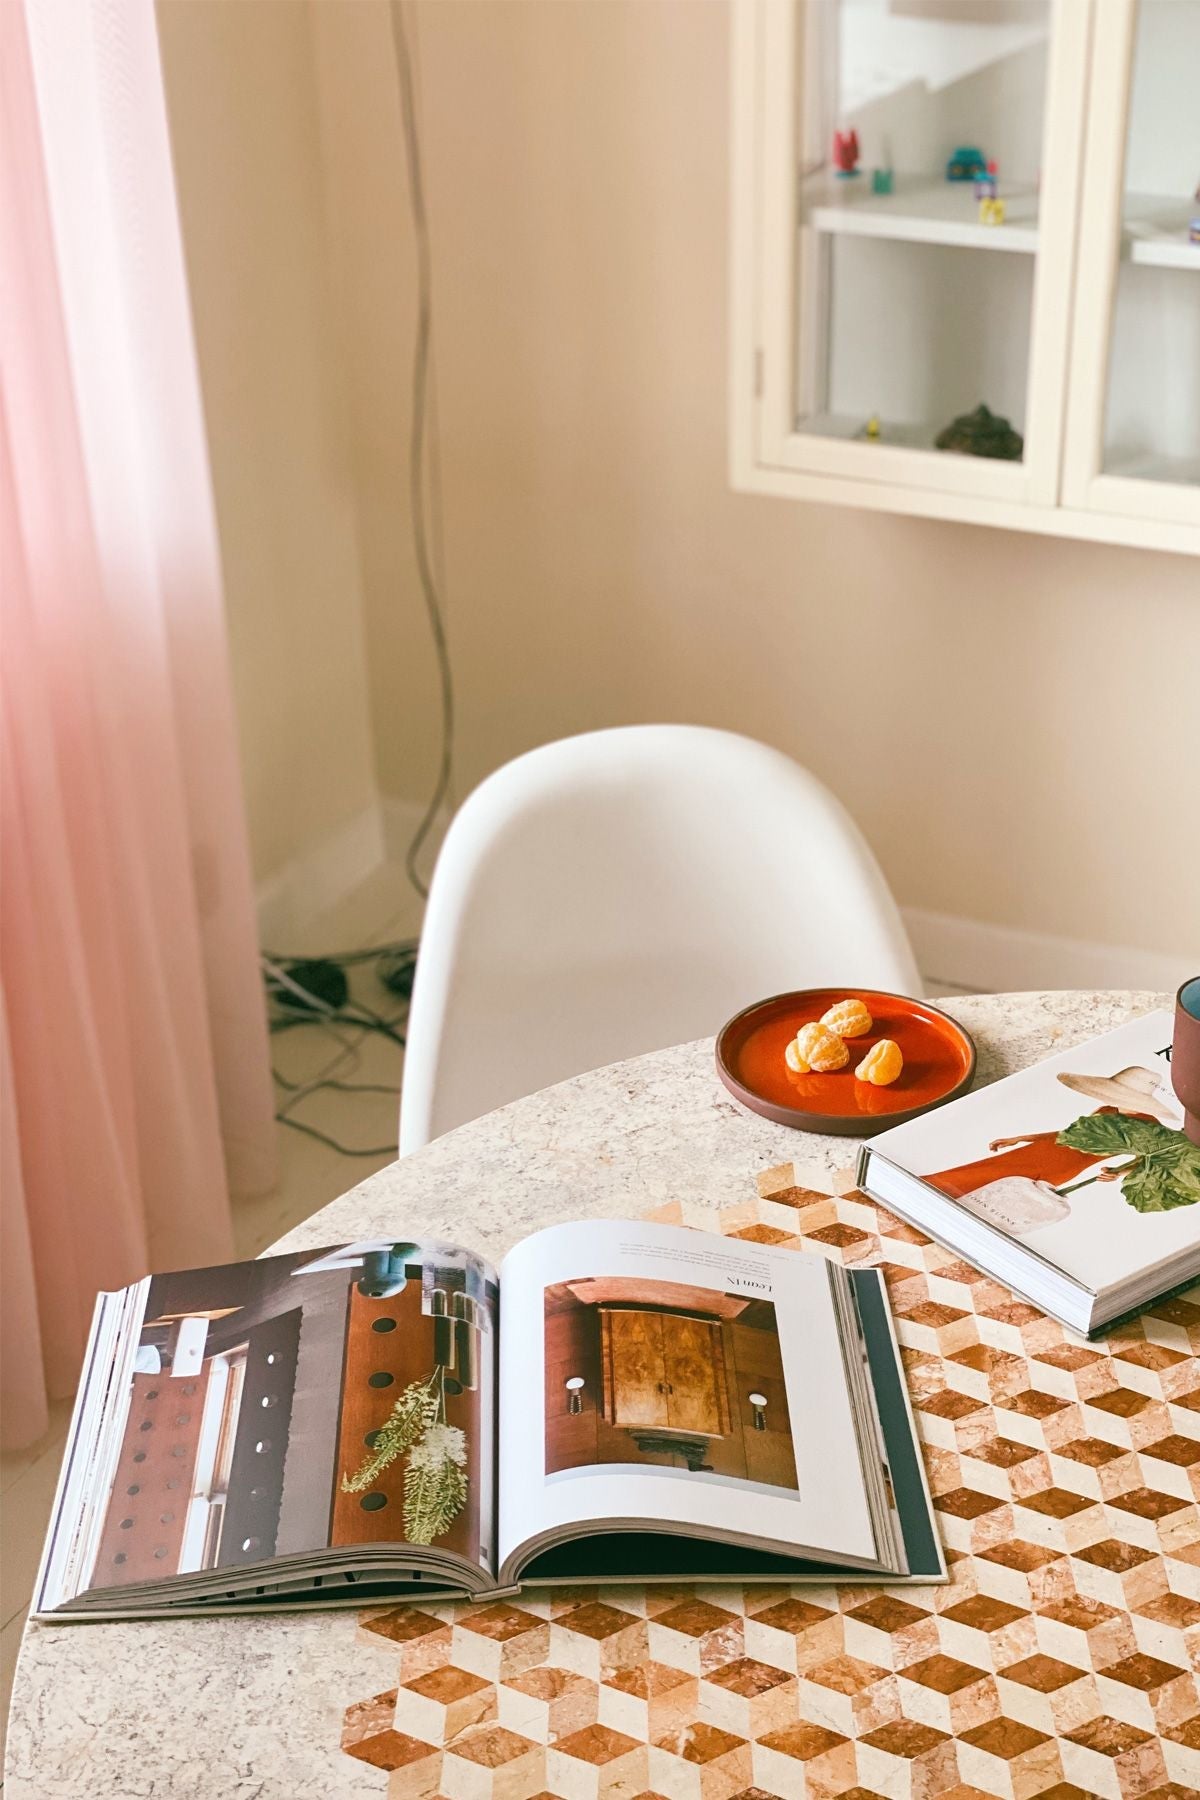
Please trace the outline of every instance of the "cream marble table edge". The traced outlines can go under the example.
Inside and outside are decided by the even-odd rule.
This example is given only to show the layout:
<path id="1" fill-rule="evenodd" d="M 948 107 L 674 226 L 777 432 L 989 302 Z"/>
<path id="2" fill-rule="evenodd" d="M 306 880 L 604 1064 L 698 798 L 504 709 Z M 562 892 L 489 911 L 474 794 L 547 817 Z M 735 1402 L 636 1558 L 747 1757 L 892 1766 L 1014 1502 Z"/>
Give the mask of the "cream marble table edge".
<path id="1" fill-rule="evenodd" d="M 394 1681 L 394 1648 L 359 1631 L 349 1613 L 123 1625 L 27 1625 L 15 1677 L 5 1770 L 5 1800 L 305 1800 L 339 1800 L 387 1790 L 388 1774 L 343 1755 L 338 1744 L 344 1706 Z M 498 1259 L 515 1241 L 549 1224 L 575 1218 L 635 1217 L 674 1200 L 696 1218 L 752 1195 L 757 1171 L 794 1158 L 814 1171 L 832 1174 L 853 1160 L 853 1140 L 800 1135 L 744 1112 L 718 1083 L 710 1038 L 584 1073 L 485 1116 L 382 1170 L 329 1204 L 272 1248 L 284 1252 L 391 1233 L 448 1238 Z M 1170 997 L 1145 991 L 1011 994 L 956 998 L 939 1003 L 974 1035 L 979 1054 L 977 1085 L 994 1080 L 1156 1007 L 1171 1004 Z"/>

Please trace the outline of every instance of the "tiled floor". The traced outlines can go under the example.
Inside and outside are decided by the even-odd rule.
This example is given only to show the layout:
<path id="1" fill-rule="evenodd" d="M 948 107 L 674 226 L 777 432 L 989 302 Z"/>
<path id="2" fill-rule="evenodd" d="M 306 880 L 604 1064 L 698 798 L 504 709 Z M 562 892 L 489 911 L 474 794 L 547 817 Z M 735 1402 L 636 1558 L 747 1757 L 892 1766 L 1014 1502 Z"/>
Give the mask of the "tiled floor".
<path id="1" fill-rule="evenodd" d="M 349 1157 L 296 1130 L 279 1126 L 280 1180 L 272 1193 L 236 1206 L 234 1220 L 236 1255 L 252 1258 L 323 1205 L 394 1158 L 403 1049 L 382 1035 L 346 1031 L 343 1044 L 332 1040 L 327 1031 L 306 1027 L 273 1036 L 273 1066 L 287 1081 L 305 1084 L 323 1077 L 378 1086 L 383 1092 L 316 1091 L 294 1108 L 296 1118 L 347 1146 L 381 1147 L 375 1156 Z M 52 1407 L 50 1430 L 35 1446 L 0 1459 L 0 1751 L 19 1642 L 52 1501 L 72 1405 L 65 1400 Z M 410 938 L 419 927 L 420 909 L 400 870 L 388 866 L 289 950 L 298 955 L 314 955 Z M 353 997 L 385 1017 L 395 1016 L 401 1004 L 381 987 L 367 964 L 351 972 Z"/>
<path id="2" fill-rule="evenodd" d="M 237 1255 L 254 1257 L 295 1225 L 394 1157 L 403 1051 L 379 1034 L 346 1032 L 344 1045 L 333 1041 L 326 1031 L 306 1027 L 276 1034 L 273 1043 L 275 1069 L 289 1082 L 305 1084 L 325 1077 L 380 1087 L 381 1093 L 322 1089 L 299 1101 L 295 1118 L 347 1146 L 380 1147 L 374 1156 L 349 1157 L 299 1131 L 280 1125 L 280 1181 L 269 1195 L 239 1204 L 234 1217 Z M 0 1745 L 20 1637 L 53 1495 L 71 1409 L 69 1401 L 54 1407 L 50 1429 L 40 1443 L 21 1453 L 0 1458 L 0 1509 L 4 1521 L 0 1554 Z M 314 955 L 409 938 L 419 928 L 419 908 L 400 870 L 389 865 L 289 950 L 298 955 Z M 388 1018 L 399 1010 L 399 1003 L 380 986 L 366 964 L 352 972 L 352 992 L 357 1000 Z M 930 997 L 963 991 L 931 979 L 926 986 Z"/>

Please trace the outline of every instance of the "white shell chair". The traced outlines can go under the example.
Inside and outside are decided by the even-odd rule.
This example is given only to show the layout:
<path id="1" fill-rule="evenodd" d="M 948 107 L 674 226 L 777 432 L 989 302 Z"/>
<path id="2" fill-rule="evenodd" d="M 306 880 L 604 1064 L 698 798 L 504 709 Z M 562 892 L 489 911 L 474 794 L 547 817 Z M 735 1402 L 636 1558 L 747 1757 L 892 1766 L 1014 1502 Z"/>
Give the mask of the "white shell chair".
<path id="1" fill-rule="evenodd" d="M 715 1033 L 727 1017 L 760 997 L 811 985 L 856 985 L 917 994 L 919 977 L 895 903 L 870 849 L 844 808 L 811 774 L 774 749 L 732 733 L 691 726 L 649 725 L 596 732 L 545 745 L 500 768 L 468 797 L 449 828 L 432 878 L 409 1022 L 399 1134 L 402 1156 L 475 1117 L 552 1083 L 607 1063 Z"/>

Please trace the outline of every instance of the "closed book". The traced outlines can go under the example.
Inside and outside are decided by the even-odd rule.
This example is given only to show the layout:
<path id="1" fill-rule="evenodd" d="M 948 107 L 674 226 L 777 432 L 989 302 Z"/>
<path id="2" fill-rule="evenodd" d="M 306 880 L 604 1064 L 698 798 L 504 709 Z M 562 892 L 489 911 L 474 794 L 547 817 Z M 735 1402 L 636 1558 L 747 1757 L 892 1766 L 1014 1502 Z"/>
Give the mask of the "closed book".
<path id="1" fill-rule="evenodd" d="M 1172 1015 L 1159 1009 L 869 1140 L 860 1149 L 857 1178 L 862 1191 L 1074 1330 L 1090 1336 L 1200 1277 L 1200 1148 L 1188 1141 L 1170 1076 Z"/>

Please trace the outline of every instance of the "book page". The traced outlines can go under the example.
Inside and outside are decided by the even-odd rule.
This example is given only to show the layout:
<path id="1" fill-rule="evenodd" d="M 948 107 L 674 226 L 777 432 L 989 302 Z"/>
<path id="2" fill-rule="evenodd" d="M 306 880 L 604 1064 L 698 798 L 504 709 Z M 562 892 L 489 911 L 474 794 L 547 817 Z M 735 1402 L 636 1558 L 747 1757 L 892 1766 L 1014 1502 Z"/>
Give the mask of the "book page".
<path id="1" fill-rule="evenodd" d="M 871 1560 L 877 1555 L 826 1261 L 662 1225 L 611 1221 L 552 1227 L 516 1246 L 501 1267 L 504 1299 L 500 1379 L 500 1561 L 542 1533 L 584 1523 L 628 1520 L 771 1541 L 785 1550 Z"/>
<path id="2" fill-rule="evenodd" d="M 495 1269 L 454 1245 L 431 1241 L 371 1240 L 322 1252 L 301 1252 L 244 1263 L 154 1276 L 141 1288 L 144 1310 L 131 1321 L 110 1408 L 111 1423 L 71 1541 L 81 1546 L 70 1584 L 75 1594 L 237 1571 L 323 1552 L 401 1546 L 413 1565 L 454 1557 L 495 1573 L 495 1342 L 498 1290 Z"/>

